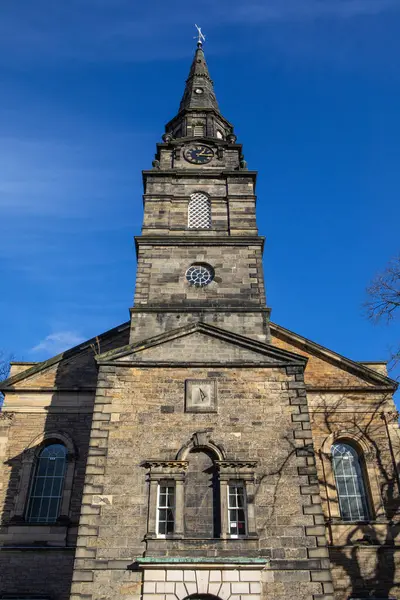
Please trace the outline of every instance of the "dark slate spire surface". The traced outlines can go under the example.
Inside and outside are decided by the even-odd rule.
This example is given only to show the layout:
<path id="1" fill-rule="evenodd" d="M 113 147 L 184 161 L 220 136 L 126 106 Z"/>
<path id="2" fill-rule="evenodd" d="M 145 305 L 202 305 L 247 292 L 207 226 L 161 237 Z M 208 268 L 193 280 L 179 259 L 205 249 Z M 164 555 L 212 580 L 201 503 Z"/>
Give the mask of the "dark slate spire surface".
<path id="1" fill-rule="evenodd" d="M 185 88 L 184 94 L 180 104 L 179 113 L 183 110 L 202 109 L 212 109 L 219 113 L 218 105 L 213 88 L 213 83 L 210 76 L 205 58 L 204 52 L 201 43 L 198 43 Z"/>

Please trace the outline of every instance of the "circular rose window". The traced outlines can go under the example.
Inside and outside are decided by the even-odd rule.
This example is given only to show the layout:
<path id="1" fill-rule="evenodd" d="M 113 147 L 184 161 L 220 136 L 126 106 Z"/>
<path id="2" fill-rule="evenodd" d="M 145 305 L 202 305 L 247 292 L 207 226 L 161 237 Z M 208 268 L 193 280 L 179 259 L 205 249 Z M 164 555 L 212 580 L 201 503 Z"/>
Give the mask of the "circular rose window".
<path id="1" fill-rule="evenodd" d="M 206 286 L 212 281 L 214 276 L 214 272 L 211 266 L 203 264 L 199 264 L 195 265 L 191 265 L 186 272 L 186 278 L 189 284 L 197 286 Z"/>

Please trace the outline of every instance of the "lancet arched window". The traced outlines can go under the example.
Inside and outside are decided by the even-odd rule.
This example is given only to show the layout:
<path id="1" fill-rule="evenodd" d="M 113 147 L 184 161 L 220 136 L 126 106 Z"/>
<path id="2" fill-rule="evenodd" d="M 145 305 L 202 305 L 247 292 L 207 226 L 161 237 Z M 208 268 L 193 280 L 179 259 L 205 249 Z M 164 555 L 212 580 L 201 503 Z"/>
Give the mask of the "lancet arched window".
<path id="1" fill-rule="evenodd" d="M 338 442 L 333 445 L 331 450 L 333 467 L 341 517 L 345 521 L 365 521 L 369 519 L 368 505 L 365 485 L 362 468 L 359 455 L 353 447 L 346 443 Z"/>
<path id="2" fill-rule="evenodd" d="M 211 204 L 207 195 L 201 192 L 196 192 L 191 194 L 188 209 L 188 227 L 195 229 L 206 229 L 211 228 Z"/>
<path id="3" fill-rule="evenodd" d="M 43 447 L 37 456 L 28 499 L 26 515 L 26 520 L 31 523 L 54 523 L 59 516 L 63 492 L 67 461 L 67 448 L 61 443 L 51 443 Z"/>

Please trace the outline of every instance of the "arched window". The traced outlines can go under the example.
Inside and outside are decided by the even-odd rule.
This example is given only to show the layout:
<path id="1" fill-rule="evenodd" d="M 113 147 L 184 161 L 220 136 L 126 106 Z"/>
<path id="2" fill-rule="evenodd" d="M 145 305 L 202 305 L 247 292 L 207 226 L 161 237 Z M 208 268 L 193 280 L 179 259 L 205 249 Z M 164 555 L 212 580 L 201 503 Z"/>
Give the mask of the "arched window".
<path id="1" fill-rule="evenodd" d="M 331 450 L 332 456 L 332 461 L 341 516 L 343 521 L 366 521 L 369 517 L 368 505 L 367 500 L 360 459 L 355 449 L 351 445 L 339 442 L 333 445 Z"/>
<path id="2" fill-rule="evenodd" d="M 193 228 L 206 229 L 211 228 L 211 204 L 207 195 L 200 192 L 191 194 L 188 209 L 188 227 Z"/>
<path id="3" fill-rule="evenodd" d="M 27 505 L 26 520 L 31 523 L 54 523 L 59 516 L 65 478 L 67 458 L 67 449 L 62 443 L 52 443 L 43 447 L 37 457 Z"/>

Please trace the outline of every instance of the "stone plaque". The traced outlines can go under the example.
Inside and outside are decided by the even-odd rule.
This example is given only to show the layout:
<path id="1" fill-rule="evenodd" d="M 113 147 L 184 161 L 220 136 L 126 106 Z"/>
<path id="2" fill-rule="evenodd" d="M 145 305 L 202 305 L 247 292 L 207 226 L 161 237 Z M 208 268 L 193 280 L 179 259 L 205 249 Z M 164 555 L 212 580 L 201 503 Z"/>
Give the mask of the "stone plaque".
<path id="1" fill-rule="evenodd" d="M 186 380 L 185 399 L 185 408 L 186 412 L 216 412 L 217 408 L 216 380 L 212 379 L 204 379 L 202 380 Z"/>

